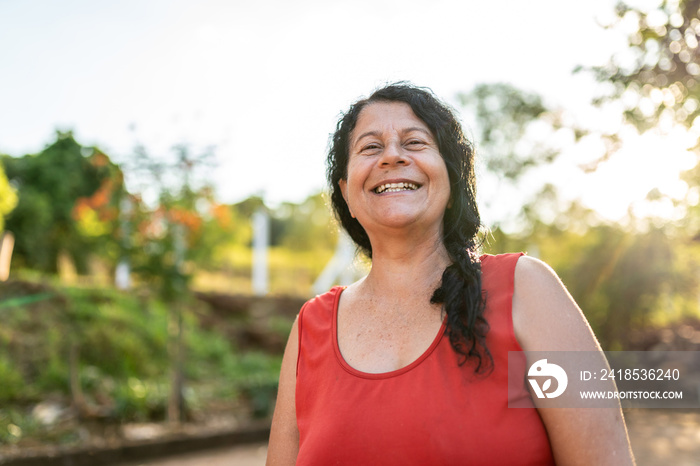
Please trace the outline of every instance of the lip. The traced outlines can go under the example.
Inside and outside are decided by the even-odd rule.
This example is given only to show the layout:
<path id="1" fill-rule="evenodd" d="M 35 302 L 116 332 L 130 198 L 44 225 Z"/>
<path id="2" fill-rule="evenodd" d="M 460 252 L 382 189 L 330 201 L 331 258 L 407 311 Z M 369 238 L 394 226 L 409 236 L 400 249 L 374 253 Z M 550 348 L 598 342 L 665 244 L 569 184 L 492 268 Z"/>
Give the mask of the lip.
<path id="1" fill-rule="evenodd" d="M 369 191 L 375 194 L 375 190 L 380 186 L 385 184 L 396 183 L 408 183 L 416 185 L 418 190 L 424 185 L 414 180 L 403 178 L 398 178 L 396 179 L 391 179 L 383 180 L 379 182 L 370 188 Z"/>

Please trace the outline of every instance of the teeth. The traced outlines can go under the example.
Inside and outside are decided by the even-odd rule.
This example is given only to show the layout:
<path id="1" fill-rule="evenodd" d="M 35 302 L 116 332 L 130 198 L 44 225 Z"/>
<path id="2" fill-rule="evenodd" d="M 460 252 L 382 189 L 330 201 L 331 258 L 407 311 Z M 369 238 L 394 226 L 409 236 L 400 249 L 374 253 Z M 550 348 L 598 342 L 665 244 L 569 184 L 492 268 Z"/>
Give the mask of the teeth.
<path id="1" fill-rule="evenodd" d="M 400 182 L 398 183 L 389 183 L 378 186 L 380 187 L 375 188 L 375 192 L 379 194 L 385 192 L 397 192 L 407 190 L 414 190 L 418 189 L 418 185 L 411 183 Z"/>

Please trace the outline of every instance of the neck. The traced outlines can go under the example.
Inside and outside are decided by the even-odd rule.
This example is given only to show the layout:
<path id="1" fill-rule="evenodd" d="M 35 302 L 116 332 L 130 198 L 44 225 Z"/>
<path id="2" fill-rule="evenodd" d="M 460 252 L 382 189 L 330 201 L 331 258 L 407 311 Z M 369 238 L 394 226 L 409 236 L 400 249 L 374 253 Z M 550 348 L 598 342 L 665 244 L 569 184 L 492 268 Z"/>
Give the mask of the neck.
<path id="1" fill-rule="evenodd" d="M 372 269 L 363 284 L 377 290 L 397 296 L 411 297 L 428 295 L 428 299 L 439 285 L 445 268 L 451 263 L 448 253 L 443 243 L 441 231 L 417 240 L 409 235 L 397 235 L 389 237 L 384 237 L 382 241 L 372 240 Z"/>

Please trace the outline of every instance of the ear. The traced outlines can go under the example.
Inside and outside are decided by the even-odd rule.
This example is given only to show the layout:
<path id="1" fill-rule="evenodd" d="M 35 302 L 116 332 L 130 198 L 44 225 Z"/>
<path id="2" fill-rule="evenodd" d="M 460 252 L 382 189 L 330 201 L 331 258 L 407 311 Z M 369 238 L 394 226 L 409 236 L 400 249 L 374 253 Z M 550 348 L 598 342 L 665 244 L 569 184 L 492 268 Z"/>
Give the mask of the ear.
<path id="1" fill-rule="evenodd" d="M 347 181 L 344 179 L 340 179 L 338 182 L 342 195 L 345 201 L 349 211 L 352 218 L 355 218 L 355 216 L 350 208 L 348 201 L 347 186 Z"/>

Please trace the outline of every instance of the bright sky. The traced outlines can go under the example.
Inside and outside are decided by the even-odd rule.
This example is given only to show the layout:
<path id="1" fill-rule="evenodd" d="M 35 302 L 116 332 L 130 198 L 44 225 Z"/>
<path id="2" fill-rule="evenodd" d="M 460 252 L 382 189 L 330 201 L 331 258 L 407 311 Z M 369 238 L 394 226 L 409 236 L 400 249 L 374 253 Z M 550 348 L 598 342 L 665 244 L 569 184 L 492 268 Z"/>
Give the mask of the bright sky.
<path id="1" fill-rule="evenodd" d="M 564 2 L 557 0 L 505 0 L 483 1 L 447 0 L 294 0 L 238 1 L 216 0 L 122 0 L 113 3 L 88 0 L 0 0 L 0 152 L 16 155 L 37 152 L 54 137 L 54 129 L 72 129 L 79 143 L 97 146 L 119 161 L 140 141 L 154 154 L 164 154 L 173 144 L 187 142 L 195 149 L 216 144 L 218 165 L 214 175 L 221 201 L 235 202 L 257 192 L 271 202 L 298 201 L 323 187 L 325 150 L 339 113 L 357 98 L 388 81 L 408 80 L 431 88 L 441 97 L 457 106 L 455 95 L 483 82 L 505 82 L 543 95 L 548 103 L 577 111 L 584 119 L 596 89 L 589 79 L 570 74 L 574 66 L 600 64 L 625 44 L 620 35 L 597 26 L 596 18 L 609 18 L 616 0 Z M 647 193 L 653 183 L 677 184 L 677 167 L 660 174 L 653 159 L 638 157 L 632 160 L 643 179 L 625 186 L 630 198 L 611 192 L 631 161 L 607 167 L 607 182 L 595 182 L 595 195 L 570 162 L 550 174 L 564 180 L 572 193 L 612 217 L 624 214 L 627 204 Z"/>

